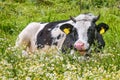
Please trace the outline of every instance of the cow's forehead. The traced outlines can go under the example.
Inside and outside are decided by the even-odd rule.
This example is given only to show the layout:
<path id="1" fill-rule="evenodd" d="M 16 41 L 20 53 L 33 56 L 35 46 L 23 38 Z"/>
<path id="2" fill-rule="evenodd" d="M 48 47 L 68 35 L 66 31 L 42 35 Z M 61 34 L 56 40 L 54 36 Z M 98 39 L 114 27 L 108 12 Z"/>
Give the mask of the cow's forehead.
<path id="1" fill-rule="evenodd" d="M 84 13 L 86 14 L 81 14 L 75 18 L 76 20 L 76 22 L 74 28 L 75 26 L 78 30 L 79 31 L 83 30 L 86 31 L 89 29 L 87 28 L 94 26 L 93 21 L 97 16 L 96 16 L 91 13 Z"/>
<path id="2" fill-rule="evenodd" d="M 75 18 L 77 20 L 75 21 L 87 20 L 91 21 L 95 18 L 98 16 L 96 16 L 91 13 L 86 13 L 88 14 L 81 14 Z"/>
<path id="3" fill-rule="evenodd" d="M 90 24 L 92 24 L 91 21 L 79 21 L 81 22 L 76 22 L 76 23 L 75 27 L 80 30 L 85 30 L 86 28 L 86 30 L 93 25 Z"/>

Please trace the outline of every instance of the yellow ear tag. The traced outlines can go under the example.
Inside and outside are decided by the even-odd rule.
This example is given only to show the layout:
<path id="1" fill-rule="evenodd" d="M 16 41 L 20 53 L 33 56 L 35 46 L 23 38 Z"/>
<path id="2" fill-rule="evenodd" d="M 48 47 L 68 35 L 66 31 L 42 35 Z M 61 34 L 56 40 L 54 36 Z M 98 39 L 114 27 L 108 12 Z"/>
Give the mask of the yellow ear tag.
<path id="1" fill-rule="evenodd" d="M 71 33 L 70 32 L 70 28 L 65 28 L 63 31 L 67 34 Z"/>
<path id="2" fill-rule="evenodd" d="M 100 31 L 100 35 L 101 34 L 105 33 L 105 29 L 102 27 Z"/>

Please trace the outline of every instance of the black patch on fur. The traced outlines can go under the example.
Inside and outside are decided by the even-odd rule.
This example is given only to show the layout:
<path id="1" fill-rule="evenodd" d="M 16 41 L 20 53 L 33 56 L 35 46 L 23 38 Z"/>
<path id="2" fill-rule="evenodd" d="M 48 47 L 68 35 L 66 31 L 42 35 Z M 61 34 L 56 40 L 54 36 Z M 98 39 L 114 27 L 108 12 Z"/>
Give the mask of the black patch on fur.
<path id="1" fill-rule="evenodd" d="M 95 49 L 96 52 L 100 52 L 100 50 L 104 48 L 105 44 L 105 42 L 103 38 L 102 34 L 100 34 L 101 27 L 102 28 L 106 29 L 105 30 L 105 33 L 109 28 L 109 26 L 105 23 L 99 23 L 96 27 L 97 32 L 96 35 L 96 39 L 98 44 L 96 48 Z"/>
<path id="2" fill-rule="evenodd" d="M 61 34 L 57 36 L 57 39 L 60 39 L 61 38 Z"/>
<path id="3" fill-rule="evenodd" d="M 94 25 L 93 23 L 91 27 L 89 27 L 87 34 L 88 38 L 88 42 L 90 45 L 91 46 L 93 44 L 98 46 L 95 46 L 95 51 L 98 52 L 103 48 L 104 48 L 105 44 L 105 42 L 102 36 L 99 32 L 99 30 L 101 27 L 102 26 L 106 27 L 106 31 L 108 29 L 107 26 L 108 25 L 106 25 L 102 23 L 103 24 L 92 26 Z M 97 44 L 95 44 L 95 41 L 97 41 Z M 95 31 L 96 31 L 96 32 L 95 33 Z"/>
<path id="4" fill-rule="evenodd" d="M 100 52 L 100 50 L 104 48 L 105 44 L 105 42 L 102 35 L 98 32 L 96 34 L 97 45 L 95 49 L 95 52 Z"/>
<path id="5" fill-rule="evenodd" d="M 57 45 L 58 43 L 59 42 L 54 42 L 53 45 Z"/>
<path id="6" fill-rule="evenodd" d="M 74 29 L 71 33 L 67 35 L 65 40 L 62 46 L 62 52 L 66 53 L 68 51 L 66 50 L 73 49 L 74 49 L 74 44 L 78 38 L 77 30 L 74 28 Z"/>
<path id="7" fill-rule="evenodd" d="M 51 22 L 46 25 L 45 26 L 37 35 L 37 39 L 36 44 L 37 44 L 37 48 L 43 48 L 45 44 L 46 45 L 50 45 L 49 46 L 53 45 L 57 45 L 57 43 L 53 43 L 53 39 L 54 40 L 51 36 L 51 30 L 52 30 L 56 27 L 57 27 L 58 24 L 61 23 L 69 21 L 70 20 L 63 20 L 61 21 Z M 59 38 L 59 37 L 58 36 L 58 38 Z"/>
<path id="8" fill-rule="evenodd" d="M 91 47 L 91 43 L 92 45 L 94 43 L 95 35 L 95 26 L 90 26 L 87 32 L 88 39 L 88 43 L 90 44 Z"/>

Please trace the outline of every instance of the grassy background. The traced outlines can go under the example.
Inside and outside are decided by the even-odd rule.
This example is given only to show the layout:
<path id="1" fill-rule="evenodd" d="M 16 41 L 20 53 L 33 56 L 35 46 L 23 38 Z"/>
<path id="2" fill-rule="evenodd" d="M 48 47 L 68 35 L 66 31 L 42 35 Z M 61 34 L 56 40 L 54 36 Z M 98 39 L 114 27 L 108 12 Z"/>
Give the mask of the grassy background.
<path id="1" fill-rule="evenodd" d="M 80 0 L 0 0 L 0 80 L 6 80 L 10 79 L 21 80 L 68 80 L 94 80 L 92 79 L 101 80 L 119 80 L 120 74 L 120 21 L 120 1 L 118 0 L 86 0 L 88 1 Z M 72 55 L 68 54 L 57 54 L 53 52 L 45 53 L 43 52 L 32 54 L 28 56 L 23 56 L 20 49 L 14 49 L 13 47 L 18 34 L 28 23 L 33 22 L 47 22 L 66 19 L 69 19 L 69 16 L 76 16 L 80 14 L 80 13 L 84 13 L 86 12 L 90 12 L 95 14 L 96 15 L 101 14 L 101 16 L 97 24 L 101 22 L 103 22 L 107 23 L 110 27 L 109 31 L 103 35 L 104 38 L 106 42 L 106 45 L 103 51 L 103 54 L 95 54 L 93 51 L 92 55 L 93 55 L 91 59 L 87 61 L 83 61 L 81 55 L 77 54 L 77 53 Z"/>

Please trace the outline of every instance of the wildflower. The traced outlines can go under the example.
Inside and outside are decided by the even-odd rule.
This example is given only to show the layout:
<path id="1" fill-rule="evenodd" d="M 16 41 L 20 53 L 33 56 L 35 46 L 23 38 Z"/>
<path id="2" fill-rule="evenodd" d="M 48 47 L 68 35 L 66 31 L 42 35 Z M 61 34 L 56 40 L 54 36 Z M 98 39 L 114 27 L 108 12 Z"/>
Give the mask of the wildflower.
<path id="1" fill-rule="evenodd" d="M 30 77 L 26 77 L 26 80 L 31 80 L 31 78 Z"/>

